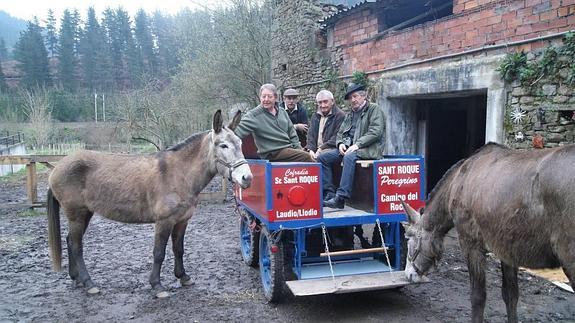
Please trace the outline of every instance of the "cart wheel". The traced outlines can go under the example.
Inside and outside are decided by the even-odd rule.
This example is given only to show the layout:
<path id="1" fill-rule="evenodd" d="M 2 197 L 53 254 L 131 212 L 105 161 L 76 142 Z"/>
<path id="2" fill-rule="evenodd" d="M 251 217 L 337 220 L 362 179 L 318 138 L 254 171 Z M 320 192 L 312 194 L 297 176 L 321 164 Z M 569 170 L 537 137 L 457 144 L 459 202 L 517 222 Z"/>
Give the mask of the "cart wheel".
<path id="1" fill-rule="evenodd" d="M 243 260 L 248 266 L 255 268 L 258 266 L 259 247 L 259 243 L 260 231 L 250 228 L 250 224 L 255 221 L 254 217 L 246 212 L 242 212 L 240 220 L 240 226 L 239 230 L 240 234 L 240 247 Z"/>
<path id="2" fill-rule="evenodd" d="M 284 261 L 284 249 L 281 241 L 274 242 L 269 231 L 266 227 L 262 226 L 259 242 L 259 249 L 260 253 L 259 260 L 260 272 L 264 294 L 268 302 L 275 303 L 279 302 L 282 296 L 284 285 L 285 284 L 283 263 Z"/>

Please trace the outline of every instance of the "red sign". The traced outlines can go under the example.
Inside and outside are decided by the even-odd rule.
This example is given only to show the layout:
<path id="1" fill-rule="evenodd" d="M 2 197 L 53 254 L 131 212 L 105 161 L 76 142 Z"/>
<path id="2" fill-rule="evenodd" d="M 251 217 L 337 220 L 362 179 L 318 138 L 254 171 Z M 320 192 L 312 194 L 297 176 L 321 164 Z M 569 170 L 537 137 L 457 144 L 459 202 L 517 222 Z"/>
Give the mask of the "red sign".
<path id="1" fill-rule="evenodd" d="M 411 161 L 384 161 L 376 164 L 377 194 L 378 201 L 377 202 L 378 213 L 383 214 L 390 214 L 405 213 L 401 204 L 402 200 L 407 203 L 412 207 L 416 209 L 423 207 L 424 203 L 423 188 L 423 167 L 419 160 Z"/>
<path id="2" fill-rule="evenodd" d="M 321 214 L 320 169 L 320 165 L 295 166 L 283 165 L 279 166 L 274 164 L 271 173 L 272 188 L 271 192 L 272 208 L 269 212 L 269 221 L 283 221 L 313 219 L 321 218 Z"/>

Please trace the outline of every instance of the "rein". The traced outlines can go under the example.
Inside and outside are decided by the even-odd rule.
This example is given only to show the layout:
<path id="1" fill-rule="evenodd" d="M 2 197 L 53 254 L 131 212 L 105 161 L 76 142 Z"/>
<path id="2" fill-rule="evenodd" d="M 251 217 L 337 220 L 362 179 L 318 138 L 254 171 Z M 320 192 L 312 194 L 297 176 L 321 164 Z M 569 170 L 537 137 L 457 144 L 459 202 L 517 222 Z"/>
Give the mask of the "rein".
<path id="1" fill-rule="evenodd" d="M 216 162 L 221 164 L 227 168 L 228 168 L 228 180 L 232 180 L 232 172 L 237 168 L 242 165 L 247 164 L 247 161 L 243 158 L 240 159 L 232 163 L 229 163 L 218 158 L 217 160 L 216 158 Z"/>

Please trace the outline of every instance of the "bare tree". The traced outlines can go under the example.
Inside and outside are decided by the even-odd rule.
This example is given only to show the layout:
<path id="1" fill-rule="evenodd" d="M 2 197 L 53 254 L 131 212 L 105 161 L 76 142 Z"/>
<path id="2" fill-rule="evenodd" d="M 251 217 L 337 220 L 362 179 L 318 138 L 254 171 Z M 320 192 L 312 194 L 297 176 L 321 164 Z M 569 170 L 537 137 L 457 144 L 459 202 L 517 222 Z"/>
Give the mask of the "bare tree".
<path id="1" fill-rule="evenodd" d="M 38 147 L 47 145 L 52 131 L 52 125 L 51 114 L 52 108 L 49 93 L 47 89 L 43 87 L 35 87 L 37 88 L 23 90 L 21 95 L 24 99 L 23 104 L 23 112 L 27 118 L 31 125 L 31 132 L 30 136 L 32 145 Z"/>

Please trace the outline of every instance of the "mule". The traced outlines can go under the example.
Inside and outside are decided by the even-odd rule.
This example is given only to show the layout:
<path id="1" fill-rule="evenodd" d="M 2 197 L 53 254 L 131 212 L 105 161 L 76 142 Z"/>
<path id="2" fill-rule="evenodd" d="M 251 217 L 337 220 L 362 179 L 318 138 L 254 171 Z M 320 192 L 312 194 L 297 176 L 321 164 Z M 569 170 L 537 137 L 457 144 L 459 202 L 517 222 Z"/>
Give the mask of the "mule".
<path id="1" fill-rule="evenodd" d="M 518 281 L 517 276 L 519 266 L 530 268 L 545 268 L 562 267 L 572 286 L 575 290 L 575 193 L 575 145 L 548 149 L 524 151 L 510 149 L 490 142 L 478 150 L 470 157 L 457 163 L 449 169 L 430 194 L 423 216 L 408 205 L 403 203 L 410 223 L 406 227 L 406 237 L 408 241 L 408 254 L 405 272 L 408 279 L 413 282 L 421 281 L 430 270 L 436 266 L 442 255 L 444 236 L 454 226 L 458 232 L 460 245 L 467 263 L 471 286 L 472 322 L 483 322 L 486 294 L 485 283 L 486 253 L 491 252 L 500 259 L 502 272 L 502 294 L 506 307 L 508 322 L 517 322 Z"/>
<path id="2" fill-rule="evenodd" d="M 90 295 L 100 292 L 89 275 L 84 262 L 82 238 L 94 213 L 123 223 L 155 223 L 155 234 L 153 252 L 153 265 L 149 280 L 156 297 L 161 298 L 170 296 L 160 283 L 160 271 L 165 255 L 165 248 L 171 236 L 174 256 L 174 274 L 179 279 L 182 286 L 191 285 L 191 279 L 186 273 L 183 265 L 184 237 L 188 221 L 193 214 L 198 202 L 198 195 L 217 173 L 246 189 L 251 183 L 252 175 L 241 149 L 241 141 L 233 132 L 242 117 L 239 110 L 229 125 L 224 127 L 221 113 L 219 109 L 213 116 L 213 130 L 193 135 L 182 142 L 166 150 L 147 155 L 121 155 L 87 151 L 80 151 L 63 158 L 53 170 L 49 178 L 49 186 L 47 203 L 50 252 L 54 271 L 61 271 L 61 243 L 59 213 L 60 206 L 68 218 L 69 232 L 66 238 L 69 262 L 69 274 L 78 286 L 83 286 Z"/>

